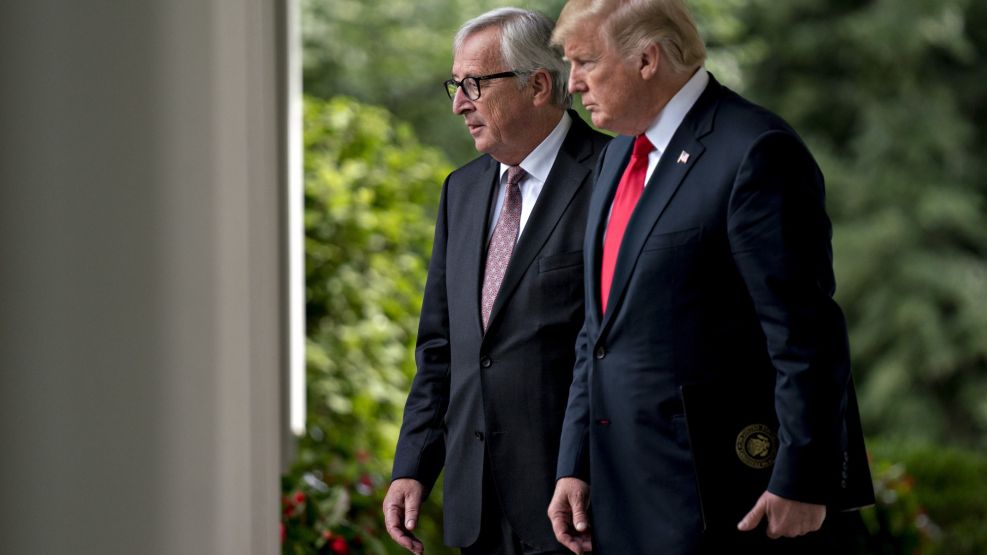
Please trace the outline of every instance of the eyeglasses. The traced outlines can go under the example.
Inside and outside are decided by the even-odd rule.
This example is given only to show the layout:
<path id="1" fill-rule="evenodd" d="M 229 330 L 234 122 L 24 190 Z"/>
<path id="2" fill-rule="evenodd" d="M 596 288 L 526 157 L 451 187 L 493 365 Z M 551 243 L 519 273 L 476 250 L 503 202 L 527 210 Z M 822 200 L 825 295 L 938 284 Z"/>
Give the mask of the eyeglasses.
<path id="1" fill-rule="evenodd" d="M 480 99 L 480 81 L 517 76 L 523 74 L 524 72 L 513 70 L 509 71 L 482 76 L 471 77 L 466 77 L 461 81 L 457 81 L 453 79 L 448 79 L 443 83 L 450 100 L 454 99 L 457 89 L 462 87 L 465 95 L 469 100 L 474 101 Z"/>

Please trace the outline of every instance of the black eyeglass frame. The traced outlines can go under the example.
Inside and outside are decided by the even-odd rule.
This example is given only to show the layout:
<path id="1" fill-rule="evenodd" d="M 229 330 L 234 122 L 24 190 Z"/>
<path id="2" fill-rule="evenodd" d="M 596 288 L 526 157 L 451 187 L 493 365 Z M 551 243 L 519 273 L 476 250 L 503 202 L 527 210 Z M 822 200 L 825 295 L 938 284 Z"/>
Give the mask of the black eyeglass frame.
<path id="1" fill-rule="evenodd" d="M 478 100 L 481 95 L 481 91 L 480 82 L 482 81 L 523 75 L 528 72 L 515 70 L 480 76 L 468 76 L 460 81 L 449 79 L 443 82 L 444 87 L 451 101 L 454 99 L 456 90 L 462 88 L 467 99 L 474 101 Z M 469 88 L 465 85 L 471 81 L 475 84 L 476 92 L 476 98 L 472 97 L 469 93 Z"/>

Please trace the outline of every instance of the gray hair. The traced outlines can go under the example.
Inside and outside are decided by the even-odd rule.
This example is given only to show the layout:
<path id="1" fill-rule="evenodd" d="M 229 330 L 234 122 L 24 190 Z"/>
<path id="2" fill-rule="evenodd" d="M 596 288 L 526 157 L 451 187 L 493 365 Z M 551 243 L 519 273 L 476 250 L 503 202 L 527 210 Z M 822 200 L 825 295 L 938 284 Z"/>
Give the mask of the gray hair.
<path id="1" fill-rule="evenodd" d="M 518 81 L 521 88 L 527 85 L 529 73 L 539 69 L 545 69 L 550 74 L 553 90 L 553 101 L 558 107 L 567 108 L 571 105 L 571 96 L 567 90 L 568 68 L 559 49 L 549 44 L 555 24 L 551 19 L 541 13 L 510 7 L 506 7 L 492 10 L 468 21 L 461 26 L 455 37 L 453 44 L 453 52 L 458 52 L 466 38 L 477 32 L 490 27 L 498 27 L 501 31 L 501 55 L 505 63 L 512 69 L 521 72 Z"/>

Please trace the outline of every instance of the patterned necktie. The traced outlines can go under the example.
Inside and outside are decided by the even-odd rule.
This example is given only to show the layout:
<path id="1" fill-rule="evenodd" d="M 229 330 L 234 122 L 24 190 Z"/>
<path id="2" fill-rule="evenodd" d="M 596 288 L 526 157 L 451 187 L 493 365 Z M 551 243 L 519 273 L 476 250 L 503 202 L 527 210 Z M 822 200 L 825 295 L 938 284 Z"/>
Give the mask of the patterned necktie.
<path id="1" fill-rule="evenodd" d="M 511 166 L 508 170 L 508 177 L 504 200 L 501 212 L 488 246 L 485 270 L 482 291 L 481 310 L 483 329 L 486 331 L 493 304 L 500 288 L 506 269 L 511 257 L 519 233 L 521 209 L 521 196 L 519 182 L 527 173 L 518 166 Z"/>
<path id="2" fill-rule="evenodd" d="M 605 236 L 600 278 L 600 286 L 601 312 L 605 313 L 618 253 L 625 230 L 635 207 L 642 193 L 648 166 L 648 155 L 655 148 L 643 133 L 636 137 L 632 155 L 619 184 L 612 204 L 610 217 Z"/>

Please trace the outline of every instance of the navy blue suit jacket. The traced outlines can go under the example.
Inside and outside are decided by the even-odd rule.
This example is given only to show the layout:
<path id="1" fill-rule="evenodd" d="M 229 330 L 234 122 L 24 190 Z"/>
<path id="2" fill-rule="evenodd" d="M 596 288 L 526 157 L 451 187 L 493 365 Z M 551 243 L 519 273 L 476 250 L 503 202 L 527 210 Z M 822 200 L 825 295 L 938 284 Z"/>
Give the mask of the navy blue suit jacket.
<path id="1" fill-rule="evenodd" d="M 420 321 L 416 352 L 417 370 L 405 409 L 391 478 L 415 478 L 431 489 L 444 467 L 444 534 L 447 545 L 468 547 L 478 538 L 481 519 L 485 451 L 489 456 L 492 477 L 506 516 L 517 534 L 527 544 L 544 549 L 558 548 L 546 512 L 554 488 L 559 439 L 574 362 L 574 341 L 583 321 L 583 240 L 594 166 L 609 137 L 593 130 L 572 111 L 573 122 L 535 206 L 516 245 L 493 308 L 486 334 L 481 327 L 480 302 L 486 245 L 495 191 L 499 182 L 499 163 L 486 154 L 451 173 L 442 190 Z"/>
<path id="2" fill-rule="evenodd" d="M 774 387 L 781 442 L 769 490 L 788 499 L 828 504 L 842 485 L 843 456 L 849 434 L 860 435 L 859 424 L 845 425 L 847 407 L 857 410 L 852 391 L 847 334 L 843 315 L 834 300 L 830 223 L 824 208 L 823 176 L 803 142 L 781 118 L 748 102 L 712 79 L 673 137 L 629 221 L 620 249 L 606 314 L 601 314 L 599 297 L 602 239 L 614 193 L 632 150 L 633 137 L 616 137 L 600 157 L 584 247 L 586 310 L 561 443 L 558 477 L 575 476 L 590 481 L 595 553 L 606 555 L 696 553 L 701 544 L 702 521 L 679 390 L 682 384 L 700 382 L 760 381 Z"/>

